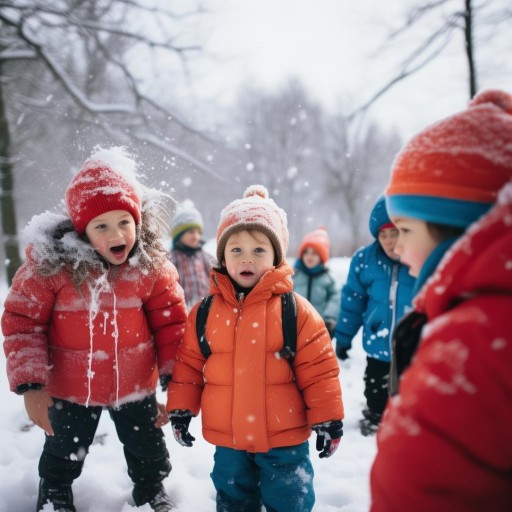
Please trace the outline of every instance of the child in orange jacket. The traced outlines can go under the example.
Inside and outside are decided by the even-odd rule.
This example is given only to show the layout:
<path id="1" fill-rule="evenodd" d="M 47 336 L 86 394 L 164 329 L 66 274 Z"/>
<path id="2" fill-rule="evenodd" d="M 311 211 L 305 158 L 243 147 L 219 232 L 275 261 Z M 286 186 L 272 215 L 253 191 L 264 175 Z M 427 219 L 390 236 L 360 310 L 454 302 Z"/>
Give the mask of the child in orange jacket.
<path id="1" fill-rule="evenodd" d="M 217 511 L 259 510 L 263 504 L 268 511 L 309 512 L 314 505 L 313 472 L 309 456 L 308 439 L 313 429 L 317 434 L 317 447 L 322 458 L 331 456 L 337 448 L 342 434 L 343 409 L 337 360 L 324 322 L 310 303 L 298 294 L 294 294 L 297 305 L 297 329 L 296 352 L 292 363 L 279 355 L 283 345 L 281 295 L 292 291 L 291 269 L 285 259 L 288 243 L 287 214 L 268 197 L 268 191 L 260 185 L 247 188 L 243 199 L 233 201 L 222 211 L 217 233 L 217 257 L 220 265 L 212 270 L 210 293 L 214 295 L 204 332 L 212 354 L 206 359 L 201 352 L 196 333 L 197 304 L 191 311 L 168 393 L 168 409 L 176 441 L 185 446 L 191 446 L 194 439 L 188 431 L 191 419 L 201 411 L 204 438 L 217 447 L 212 477 L 217 493 Z"/>
<path id="2" fill-rule="evenodd" d="M 11 390 L 23 396 L 29 418 L 46 433 L 46 438 L 39 464 L 40 483 L 37 510 L 41 510 L 48 501 L 57 510 L 75 512 L 71 484 L 80 475 L 103 409 L 107 407 L 123 445 L 129 474 L 134 484 L 133 496 L 137 507 L 147 503 L 161 512 L 172 509 L 172 505 L 162 485 L 171 468 L 162 430 L 156 426 L 160 416 L 155 395 L 158 372 L 162 377 L 172 373 L 176 353 L 182 338 L 186 316 L 184 296 L 174 266 L 167 260 L 165 248 L 158 242 L 160 224 L 156 219 L 154 194 L 148 202 L 141 187 L 135 178 L 136 164 L 122 149 L 97 150 L 72 180 L 66 192 L 67 214 L 47 212 L 35 218 L 28 229 L 34 235 L 27 251 L 27 260 L 17 272 L 5 302 L 2 323 L 8 375 Z"/>

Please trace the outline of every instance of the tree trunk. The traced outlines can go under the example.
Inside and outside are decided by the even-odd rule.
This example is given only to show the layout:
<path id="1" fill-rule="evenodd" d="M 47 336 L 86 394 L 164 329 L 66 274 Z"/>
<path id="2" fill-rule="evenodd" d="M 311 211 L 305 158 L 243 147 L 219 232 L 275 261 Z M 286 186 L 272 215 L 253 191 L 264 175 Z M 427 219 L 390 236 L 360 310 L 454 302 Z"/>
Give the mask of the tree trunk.
<path id="1" fill-rule="evenodd" d="M 11 159 L 10 158 L 10 145 L 9 126 L 6 114 L 2 87 L 0 83 L 0 200 L 2 231 L 2 235 L 6 264 L 6 275 L 9 286 L 11 285 L 14 275 L 21 264 L 17 234 L 17 230 L 14 199 L 13 194 L 14 188 L 14 184 Z"/>
<path id="2" fill-rule="evenodd" d="M 473 25 L 472 0 L 465 0 L 465 45 L 469 71 L 469 78 L 470 98 L 473 98 L 477 91 L 477 81 L 475 64 L 474 59 L 473 32 Z"/>

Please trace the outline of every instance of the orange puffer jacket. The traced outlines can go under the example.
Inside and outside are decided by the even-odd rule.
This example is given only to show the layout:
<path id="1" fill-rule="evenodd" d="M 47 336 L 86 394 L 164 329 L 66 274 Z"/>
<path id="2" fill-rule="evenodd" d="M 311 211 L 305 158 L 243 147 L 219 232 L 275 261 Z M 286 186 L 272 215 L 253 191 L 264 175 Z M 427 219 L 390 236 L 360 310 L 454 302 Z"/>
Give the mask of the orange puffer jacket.
<path id="1" fill-rule="evenodd" d="M 279 357 L 279 351 L 283 348 L 281 294 L 292 291 L 291 269 L 286 262 L 278 267 L 266 273 L 248 295 L 239 302 L 228 276 L 214 269 L 211 274 L 211 293 L 215 295 L 208 317 L 205 334 L 210 344 L 212 355 L 205 361 L 198 344 L 195 325 L 197 305 L 190 311 L 183 343 L 179 350 L 172 383 L 169 387 L 167 410 L 188 409 L 195 415 L 202 411 L 203 435 L 207 441 L 215 445 L 255 452 L 265 452 L 272 448 L 299 444 L 308 439 L 313 424 L 344 418 L 339 379 L 339 368 L 325 324 L 313 307 L 303 298 L 295 294 L 298 312 L 297 323 L 297 349 L 292 369 L 288 361 Z"/>
<path id="2" fill-rule="evenodd" d="M 90 277 L 78 289 L 72 284 L 70 272 L 64 270 L 53 276 L 43 277 L 35 269 L 36 264 L 28 249 L 26 262 L 17 273 L 5 302 L 2 320 L 2 329 L 5 337 L 4 348 L 7 359 L 7 371 L 11 390 L 16 391 L 17 386 L 29 383 L 42 383 L 50 396 L 64 399 L 80 404 L 109 406 L 140 398 L 154 392 L 158 376 L 157 365 L 161 373 L 170 373 L 183 335 L 186 313 L 183 292 L 177 281 L 177 273 L 173 265 L 163 257 L 158 273 L 147 273 L 127 263 Z"/>

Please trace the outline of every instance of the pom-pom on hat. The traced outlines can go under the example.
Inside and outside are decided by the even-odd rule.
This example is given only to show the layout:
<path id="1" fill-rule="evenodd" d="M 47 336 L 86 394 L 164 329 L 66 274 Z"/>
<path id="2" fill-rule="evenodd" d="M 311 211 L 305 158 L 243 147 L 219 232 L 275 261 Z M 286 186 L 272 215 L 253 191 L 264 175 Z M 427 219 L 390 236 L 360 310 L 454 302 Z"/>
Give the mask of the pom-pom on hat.
<path id="1" fill-rule="evenodd" d="M 137 184 L 135 178 L 135 162 L 129 158 L 122 148 L 113 148 L 109 150 L 99 150 L 88 159 L 72 180 L 66 192 L 65 202 L 74 228 L 80 235 L 84 233 L 88 224 L 92 219 L 109 211 L 116 210 L 126 210 L 132 215 L 137 225 L 141 222 L 141 201 L 137 189 Z"/>
<path id="2" fill-rule="evenodd" d="M 392 224 L 386 209 L 385 195 L 381 195 L 377 200 L 371 212 L 369 220 L 369 229 L 373 237 L 377 239 L 379 231 L 387 227 L 393 227 L 393 224 Z"/>
<path id="3" fill-rule="evenodd" d="M 287 253 L 289 238 L 287 223 L 287 215 L 269 196 L 267 189 L 261 185 L 252 185 L 246 189 L 242 199 L 234 200 L 223 209 L 220 216 L 220 220 L 217 230 L 217 259 L 219 263 L 223 261 L 225 246 L 230 235 L 236 232 L 244 230 L 257 230 L 268 236 L 272 243 L 276 252 L 276 260 L 278 264 L 284 260 Z"/>
<path id="4" fill-rule="evenodd" d="M 299 259 L 303 253 L 306 248 L 313 248 L 315 252 L 319 254 L 321 261 L 324 265 L 328 261 L 329 257 L 330 249 L 330 242 L 329 237 L 327 231 L 323 226 L 305 235 L 301 243 L 298 252 Z"/>
<path id="5" fill-rule="evenodd" d="M 204 230 L 204 226 L 203 219 L 199 211 L 194 206 L 193 201 L 187 200 L 177 206 L 175 213 L 170 222 L 171 235 L 174 243 L 188 230 L 196 228 L 202 233 Z"/>
<path id="6" fill-rule="evenodd" d="M 512 178 L 512 95 L 500 90 L 487 90 L 478 94 L 470 101 L 467 109 L 430 126 L 413 137 L 398 154 L 393 164 L 391 177 L 386 192 L 387 211 L 392 216 L 411 217 L 434 223 L 464 228 L 479 218 L 495 203 L 498 191 Z"/>

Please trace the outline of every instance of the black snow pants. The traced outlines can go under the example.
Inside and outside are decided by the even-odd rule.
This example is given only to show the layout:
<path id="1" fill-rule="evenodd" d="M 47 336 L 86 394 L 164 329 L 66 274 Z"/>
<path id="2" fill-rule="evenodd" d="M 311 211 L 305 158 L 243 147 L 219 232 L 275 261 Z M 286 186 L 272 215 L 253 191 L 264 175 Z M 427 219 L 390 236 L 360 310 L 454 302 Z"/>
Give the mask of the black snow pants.
<path id="1" fill-rule="evenodd" d="M 99 406 L 86 406 L 73 403 L 60 399 L 54 399 L 54 406 L 48 410 L 55 436 L 47 436 L 39 463 L 39 476 L 55 483 L 70 484 L 81 474 L 85 458 L 93 441 L 103 408 Z M 138 401 L 127 403 L 115 408 L 107 408 L 115 426 L 119 440 L 123 444 L 128 473 L 134 484 L 142 485 L 155 484 L 162 481 L 170 472 L 172 468 L 162 429 L 154 426 L 154 422 L 157 416 L 157 404 L 155 394 Z"/>
<path id="2" fill-rule="evenodd" d="M 370 412 L 380 417 L 385 409 L 389 393 L 389 388 L 388 384 L 389 380 L 390 363 L 378 360 L 367 356 L 367 364 L 364 376 L 365 388 L 364 394 L 367 401 L 367 406 Z"/>

